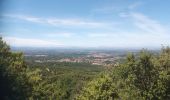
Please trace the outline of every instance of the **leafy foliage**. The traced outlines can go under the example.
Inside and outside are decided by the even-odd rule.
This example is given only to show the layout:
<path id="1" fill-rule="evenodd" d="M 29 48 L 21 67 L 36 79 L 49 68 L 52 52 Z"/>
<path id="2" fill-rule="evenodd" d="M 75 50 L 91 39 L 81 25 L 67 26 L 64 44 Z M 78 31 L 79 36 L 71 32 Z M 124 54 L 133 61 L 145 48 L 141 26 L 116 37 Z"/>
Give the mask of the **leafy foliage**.
<path id="1" fill-rule="evenodd" d="M 68 63 L 64 62 L 60 63 L 46 63 L 36 64 L 30 61 L 26 62 L 24 60 L 23 54 L 21 53 L 11 52 L 9 47 L 0 37 L 0 77 L 1 81 L 0 88 L 0 100 L 23 100 L 27 99 L 32 100 L 63 100 L 73 99 L 75 95 L 76 94 L 80 91 L 84 84 L 92 79 L 98 73 L 102 71 L 102 67 L 101 66 L 97 66 L 91 65 L 88 63 Z"/>
<path id="2" fill-rule="evenodd" d="M 77 96 L 77 100 L 110 100 L 114 99 L 129 100 L 138 100 L 136 99 L 143 100 L 169 100 L 170 98 L 170 49 L 168 46 L 167 48 L 163 48 L 159 56 L 155 56 L 146 50 L 142 50 L 140 54 L 139 58 L 135 58 L 133 54 L 129 54 L 125 63 L 115 67 L 112 72 L 108 73 L 109 72 L 101 74 L 98 78 L 92 81 L 85 87 L 84 87 L 82 92 Z"/>
<path id="3" fill-rule="evenodd" d="M 115 99 L 126 100 L 137 100 L 135 99 L 144 100 L 170 100 L 170 47 L 163 47 L 159 55 L 155 55 L 146 50 L 142 50 L 139 55 L 139 57 L 132 54 L 128 54 L 126 61 L 122 64 L 117 64 L 110 70 L 103 72 L 96 77 L 96 75 L 104 69 L 100 66 L 94 66 L 87 63 L 46 63 L 36 64 L 31 61 L 27 64 L 24 60 L 23 54 L 19 53 L 11 52 L 9 47 L 0 37 L 0 82 L 1 80 L 0 89 L 0 94 L 1 100 L 66 100 L 70 99 L 85 100 L 111 100 Z M 85 86 L 86 82 L 88 84 Z"/>
<path id="4" fill-rule="evenodd" d="M 2 38 L 0 38 L 0 77 L 1 81 L 0 90 L 1 99 L 13 99 L 11 100 L 19 99 L 23 99 L 29 96 L 29 92 L 27 91 L 30 91 L 30 84 L 28 83 L 26 73 L 25 75 L 26 70 L 26 66 L 23 60 L 22 60 L 23 58 L 22 53 L 12 53 L 11 54 L 10 49 L 4 41 L 3 43 Z M 20 96 L 21 95 L 23 96 Z"/>

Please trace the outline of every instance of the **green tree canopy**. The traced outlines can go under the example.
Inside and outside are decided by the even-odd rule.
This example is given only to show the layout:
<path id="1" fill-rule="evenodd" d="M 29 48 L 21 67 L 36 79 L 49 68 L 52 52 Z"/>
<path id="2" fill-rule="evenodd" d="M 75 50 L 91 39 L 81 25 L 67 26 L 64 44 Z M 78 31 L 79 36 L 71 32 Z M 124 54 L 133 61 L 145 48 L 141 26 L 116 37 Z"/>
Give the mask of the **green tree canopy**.
<path id="1" fill-rule="evenodd" d="M 78 95 L 76 99 L 79 100 L 111 100 L 115 99 L 126 100 L 138 100 L 136 99 L 143 100 L 169 100 L 170 98 L 170 48 L 169 47 L 165 48 L 162 48 L 161 52 L 157 57 L 146 50 L 142 50 L 137 58 L 132 54 L 128 54 L 127 59 L 125 63 L 115 67 L 112 72 L 108 73 L 109 72 L 101 74 L 98 78 L 97 78 L 90 82 L 87 86 L 83 88 L 82 92 Z"/>

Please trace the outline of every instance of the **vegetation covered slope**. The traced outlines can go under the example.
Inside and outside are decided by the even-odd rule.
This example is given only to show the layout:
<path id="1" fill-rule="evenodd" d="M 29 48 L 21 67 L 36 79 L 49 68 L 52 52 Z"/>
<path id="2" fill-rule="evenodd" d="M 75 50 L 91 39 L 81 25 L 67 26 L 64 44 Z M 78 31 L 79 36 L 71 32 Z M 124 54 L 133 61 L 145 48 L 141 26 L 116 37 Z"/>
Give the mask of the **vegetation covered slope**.
<path id="1" fill-rule="evenodd" d="M 31 91 L 30 85 L 27 79 L 27 77 L 25 73 L 26 71 L 27 70 L 23 60 L 22 53 L 11 53 L 10 50 L 9 46 L 5 45 L 7 44 L 2 41 L 2 38 L 0 38 L 0 83 L 1 81 L 0 88 L 0 99 L 2 100 L 7 99 L 5 100 L 19 99 L 23 99 L 29 95 L 30 95 L 28 91 Z M 21 95 L 23 96 L 18 96 Z"/>
<path id="2" fill-rule="evenodd" d="M 85 63 L 63 63 L 65 62 L 57 63 L 44 63 L 38 64 L 31 62 L 26 62 L 25 63 L 24 58 L 22 53 L 17 53 L 11 52 L 10 48 L 0 37 L 0 83 L 1 81 L 0 88 L 0 100 L 53 100 L 72 100 L 75 96 L 75 94 L 79 93 L 79 92 L 86 82 L 90 81 L 90 80 L 104 69 L 100 66 L 92 65 Z"/>
<path id="3" fill-rule="evenodd" d="M 155 56 L 149 52 L 145 50 L 142 50 L 139 57 L 135 58 L 133 54 L 128 55 L 125 63 L 114 67 L 114 68 L 111 72 L 103 73 L 96 79 L 92 81 L 85 87 L 84 87 L 82 92 L 77 96 L 77 100 L 117 100 L 115 99 L 122 100 L 170 100 L 170 48 L 166 47 L 168 48 L 163 48 L 161 52 L 158 56 Z"/>
<path id="4" fill-rule="evenodd" d="M 69 64 L 64 64 L 65 68 L 61 66 L 57 68 L 52 64 L 53 67 L 48 67 L 44 66 L 42 67 L 38 67 L 34 66 L 28 67 L 24 61 L 22 53 L 15 53 L 11 52 L 9 47 L 0 37 L 0 83 L 1 81 L 0 88 L 0 100 L 66 100 L 70 99 L 85 100 L 111 100 L 115 99 L 126 100 L 137 100 L 135 99 L 144 100 L 170 100 L 170 48 L 163 48 L 159 55 L 154 55 L 149 52 L 145 50 L 142 50 L 139 57 L 135 57 L 133 54 L 129 54 L 125 63 L 124 64 L 116 65 L 112 70 L 102 73 L 97 77 L 93 80 L 89 82 L 86 86 L 83 85 L 94 77 L 94 73 L 101 72 L 95 69 L 88 70 L 84 72 L 80 71 L 79 67 L 75 67 L 74 71 L 66 68 L 70 66 Z M 93 70 L 93 73 L 90 72 Z M 73 66 L 77 66 L 76 64 Z M 81 92 L 82 86 L 83 88 Z"/>

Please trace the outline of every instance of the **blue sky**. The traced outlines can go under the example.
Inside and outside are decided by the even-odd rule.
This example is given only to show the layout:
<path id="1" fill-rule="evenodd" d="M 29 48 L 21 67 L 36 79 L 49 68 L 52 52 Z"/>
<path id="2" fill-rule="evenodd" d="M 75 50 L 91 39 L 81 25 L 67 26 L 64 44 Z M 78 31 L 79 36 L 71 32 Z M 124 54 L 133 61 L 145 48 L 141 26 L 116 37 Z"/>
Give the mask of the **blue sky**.
<path id="1" fill-rule="evenodd" d="M 125 48 L 156 48 L 161 46 L 161 44 L 166 45 L 170 45 L 170 11 L 169 7 L 170 1 L 168 0 L 104 0 L 1 0 L 0 3 L 0 35 L 2 35 L 7 43 L 12 46 L 25 47 L 89 47 L 102 47 Z"/>

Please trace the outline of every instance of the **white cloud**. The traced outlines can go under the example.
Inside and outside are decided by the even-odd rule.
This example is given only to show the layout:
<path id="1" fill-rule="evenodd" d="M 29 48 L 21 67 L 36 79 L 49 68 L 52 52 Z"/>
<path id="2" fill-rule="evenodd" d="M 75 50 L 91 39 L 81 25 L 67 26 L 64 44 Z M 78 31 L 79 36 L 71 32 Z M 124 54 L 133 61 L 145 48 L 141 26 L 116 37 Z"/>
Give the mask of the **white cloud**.
<path id="1" fill-rule="evenodd" d="M 57 41 L 48 40 L 34 39 L 25 38 L 11 37 L 4 37 L 4 40 L 9 44 L 12 46 L 25 47 L 55 47 L 62 46 L 62 44 Z"/>
<path id="2" fill-rule="evenodd" d="M 74 26 L 85 26 L 98 27 L 102 26 L 104 24 L 97 22 L 87 21 L 75 19 L 59 19 L 53 18 L 55 19 L 47 19 L 47 23 L 53 25 L 57 25 L 55 26 L 60 25 Z"/>
<path id="3" fill-rule="evenodd" d="M 162 45 L 160 44 L 168 45 L 168 43 L 170 43 L 169 37 L 167 33 L 167 35 L 160 35 L 162 36 L 150 34 L 146 34 L 142 32 L 138 32 L 138 34 L 135 33 L 137 32 L 125 32 L 121 31 L 120 33 L 94 33 L 88 34 L 88 40 L 93 42 L 90 43 L 90 45 L 98 46 L 113 47 L 130 48 L 142 48 L 140 47 L 148 48 L 159 47 Z"/>
<path id="4" fill-rule="evenodd" d="M 122 8 L 115 6 L 111 5 L 113 6 L 106 6 L 94 9 L 90 12 L 95 13 L 111 13 L 115 11 L 118 11 Z"/>
<path id="5" fill-rule="evenodd" d="M 143 4 L 144 4 L 144 3 L 140 1 L 135 1 L 137 2 L 134 2 L 128 5 L 123 4 L 117 5 L 113 4 L 115 3 L 110 3 L 106 5 L 102 6 L 99 7 L 92 10 L 91 13 L 96 13 L 109 14 L 118 13 L 124 11 L 130 11 L 134 10 L 139 7 Z"/>
<path id="6" fill-rule="evenodd" d="M 41 18 L 31 16 L 17 15 L 5 14 L 7 15 L 2 15 L 5 17 L 14 18 L 28 21 L 38 23 L 44 23 L 45 21 Z"/>
<path id="7" fill-rule="evenodd" d="M 74 34 L 75 33 L 63 32 L 58 32 L 54 33 L 48 33 L 44 35 L 51 38 L 52 37 L 53 38 L 57 37 L 68 38 L 72 37 Z"/>
<path id="8" fill-rule="evenodd" d="M 144 3 L 137 1 L 139 2 L 135 2 L 129 5 L 128 7 L 131 11 L 132 10 L 142 5 Z"/>
<path id="9" fill-rule="evenodd" d="M 140 13 L 130 13 L 130 17 L 131 17 L 135 25 L 142 30 L 149 33 L 156 34 L 161 34 L 159 35 L 163 34 L 167 34 L 168 31 L 167 30 L 165 27 L 166 26 L 161 25 L 158 21 L 152 19 Z"/>
<path id="10" fill-rule="evenodd" d="M 129 13 L 123 12 L 119 13 L 119 16 L 123 18 L 125 18 L 129 17 Z"/>
<path id="11" fill-rule="evenodd" d="M 54 26 L 74 26 L 78 27 L 76 26 L 82 27 L 80 26 L 87 27 L 93 27 L 91 28 L 96 27 L 102 27 L 106 25 L 106 23 L 99 22 L 86 20 L 78 19 L 70 19 L 54 18 L 44 18 L 31 16 L 19 15 L 3 15 L 6 17 L 14 18 L 23 20 L 36 23 L 45 24 L 51 25 Z"/>
<path id="12" fill-rule="evenodd" d="M 101 38 L 108 37 L 109 34 L 103 33 L 91 33 L 87 34 L 88 37 L 93 38 Z"/>
<path id="13" fill-rule="evenodd" d="M 17 18 L 37 23 L 41 23 L 46 24 L 57 26 L 58 25 L 73 26 L 94 27 L 98 27 L 98 30 L 94 30 L 92 31 L 94 32 L 90 33 L 91 30 L 87 30 L 88 32 L 87 34 L 83 34 L 80 38 L 75 37 L 79 35 L 78 33 L 61 32 L 51 33 L 47 33 L 46 35 L 48 39 L 51 37 L 61 37 L 62 43 L 64 43 L 64 45 L 70 46 L 88 46 L 95 47 L 99 46 L 118 47 L 126 48 L 129 47 L 158 47 L 162 45 L 160 44 L 164 44 L 167 45 L 170 41 L 170 31 L 163 25 L 158 21 L 145 15 L 141 13 L 134 12 L 130 12 L 123 13 L 125 12 L 121 13 L 120 12 L 120 17 L 124 18 L 129 23 L 127 23 L 123 21 L 119 28 L 113 27 L 112 26 L 113 30 L 105 30 L 109 33 L 101 33 L 99 32 L 103 32 L 103 27 L 100 26 L 104 25 L 103 26 L 106 24 L 90 21 L 88 21 L 76 19 L 67 19 L 47 18 L 40 18 L 27 16 L 23 17 L 17 17 Z M 13 37 L 8 37 L 4 40 L 7 40 L 11 45 L 20 46 L 44 46 L 42 47 L 48 46 L 52 46 L 52 47 L 61 45 L 61 43 L 54 41 L 49 40 L 29 39 L 25 39 Z M 131 32 L 121 27 L 122 24 L 124 24 L 131 29 L 132 29 Z M 65 38 L 65 37 L 70 39 L 62 39 Z M 111 31 L 116 31 L 114 32 Z"/>

